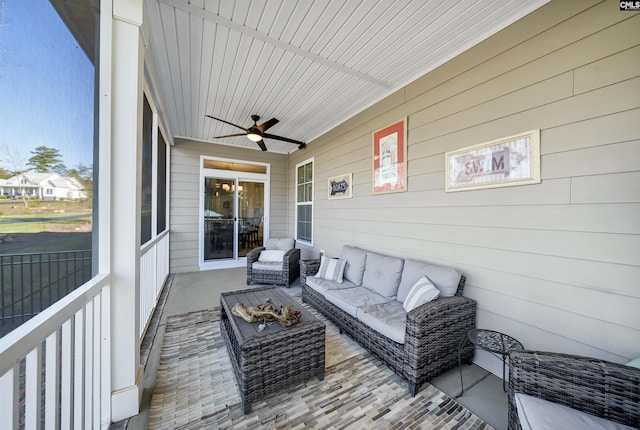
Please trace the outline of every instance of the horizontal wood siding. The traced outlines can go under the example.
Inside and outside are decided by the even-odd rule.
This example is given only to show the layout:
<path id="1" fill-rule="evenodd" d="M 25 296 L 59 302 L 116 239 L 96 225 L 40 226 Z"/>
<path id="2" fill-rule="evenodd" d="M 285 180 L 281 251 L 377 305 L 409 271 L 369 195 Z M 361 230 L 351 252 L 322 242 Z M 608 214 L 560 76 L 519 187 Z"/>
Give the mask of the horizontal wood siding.
<path id="1" fill-rule="evenodd" d="M 305 151 L 299 151 L 290 156 L 289 171 L 292 176 L 296 163 L 313 156 L 315 160 L 314 248 L 304 248 L 303 256 L 314 256 L 321 248 L 334 257 L 344 244 L 353 244 L 391 254 L 429 260 L 458 268 L 467 275 L 466 295 L 478 300 L 478 326 L 507 332 L 522 341 L 527 348 L 582 354 L 622 362 L 640 356 L 640 99 L 640 14 L 620 11 L 617 2 L 555 0 L 310 143 Z M 541 132 L 541 184 L 451 193 L 444 192 L 445 152 L 538 128 Z M 403 117 L 408 118 L 408 192 L 383 195 L 372 194 L 372 132 Z M 327 200 L 327 177 L 353 172 L 353 199 Z M 501 374 L 500 361 L 479 353 L 477 362 Z M 293 204 L 289 211 L 289 229 L 294 230 Z M 289 198 L 295 202 L 293 180 L 289 184 Z"/>
<path id="2" fill-rule="evenodd" d="M 200 156 L 207 156 L 265 163 L 270 163 L 270 212 L 269 221 L 270 237 L 284 237 L 289 230 L 286 213 L 288 205 L 287 185 L 289 181 L 287 165 L 287 155 L 252 150 L 222 145 L 176 139 L 176 144 L 171 147 L 171 197 L 170 212 L 171 227 L 170 272 L 175 273 L 201 270 L 198 264 L 199 224 Z"/>

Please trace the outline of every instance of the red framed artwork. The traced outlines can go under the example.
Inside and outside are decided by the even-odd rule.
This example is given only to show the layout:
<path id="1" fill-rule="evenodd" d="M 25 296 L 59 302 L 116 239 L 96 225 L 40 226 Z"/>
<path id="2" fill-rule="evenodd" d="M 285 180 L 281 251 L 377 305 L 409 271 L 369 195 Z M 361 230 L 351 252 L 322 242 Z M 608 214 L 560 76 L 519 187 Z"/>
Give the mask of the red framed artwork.
<path id="1" fill-rule="evenodd" d="M 407 159 L 406 161 L 407 147 L 406 117 L 397 122 L 374 132 L 373 135 L 373 194 L 383 193 L 402 192 L 407 190 Z"/>

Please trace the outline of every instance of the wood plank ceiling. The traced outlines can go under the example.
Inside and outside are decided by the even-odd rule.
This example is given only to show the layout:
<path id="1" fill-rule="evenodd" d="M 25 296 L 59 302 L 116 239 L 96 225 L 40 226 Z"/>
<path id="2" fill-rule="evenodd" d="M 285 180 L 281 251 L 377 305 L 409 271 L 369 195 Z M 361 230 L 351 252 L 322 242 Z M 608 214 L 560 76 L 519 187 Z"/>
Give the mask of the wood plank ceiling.
<path id="1" fill-rule="evenodd" d="M 549 0 L 413 0 L 145 0 L 145 37 L 155 85 L 161 94 L 160 109 L 167 114 L 170 133 L 177 137 L 239 146 L 259 150 L 258 146 L 243 136 L 215 140 L 215 136 L 243 132 L 235 127 L 207 118 L 207 114 L 247 127 L 253 124 L 250 115 L 261 115 L 261 123 L 275 116 L 281 121 L 270 129 L 270 133 L 306 142 L 310 141 L 541 6 Z M 286 153 L 299 150 L 295 144 L 265 138 L 268 151 Z"/>

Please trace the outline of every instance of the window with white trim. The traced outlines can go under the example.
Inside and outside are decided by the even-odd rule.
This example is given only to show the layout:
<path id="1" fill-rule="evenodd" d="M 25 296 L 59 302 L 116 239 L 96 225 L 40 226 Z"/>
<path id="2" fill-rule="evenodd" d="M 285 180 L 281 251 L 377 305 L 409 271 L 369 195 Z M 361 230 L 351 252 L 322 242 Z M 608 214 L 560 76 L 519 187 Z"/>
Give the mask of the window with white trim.
<path id="1" fill-rule="evenodd" d="M 312 244 L 313 240 L 313 158 L 301 163 L 296 166 L 296 239 L 301 242 L 305 243 Z"/>

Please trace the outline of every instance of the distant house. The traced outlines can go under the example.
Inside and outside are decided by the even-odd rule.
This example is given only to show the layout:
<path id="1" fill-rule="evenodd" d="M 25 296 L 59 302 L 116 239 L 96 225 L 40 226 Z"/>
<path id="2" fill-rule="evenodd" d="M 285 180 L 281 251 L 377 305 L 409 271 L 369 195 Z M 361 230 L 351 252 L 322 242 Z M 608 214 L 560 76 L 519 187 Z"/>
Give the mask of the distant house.
<path id="1" fill-rule="evenodd" d="M 63 177 L 56 173 L 36 173 L 29 172 L 17 175 L 5 180 L 0 180 L 0 195 L 5 196 L 25 196 L 30 199 L 49 200 L 83 200 L 87 198 L 87 194 L 82 184 L 76 179 L 72 177 Z"/>
<path id="2" fill-rule="evenodd" d="M 7 179 L 0 179 L 0 196 L 9 196 L 10 194 L 9 190 L 6 185 L 7 181 Z"/>

